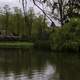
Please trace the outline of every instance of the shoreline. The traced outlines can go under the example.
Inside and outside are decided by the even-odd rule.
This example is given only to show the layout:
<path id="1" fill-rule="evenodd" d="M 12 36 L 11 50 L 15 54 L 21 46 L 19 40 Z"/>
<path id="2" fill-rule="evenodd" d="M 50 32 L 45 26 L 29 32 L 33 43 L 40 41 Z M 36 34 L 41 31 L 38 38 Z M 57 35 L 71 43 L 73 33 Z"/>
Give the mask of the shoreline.
<path id="1" fill-rule="evenodd" d="M 34 45 L 34 43 L 30 42 L 21 42 L 15 41 L 13 42 L 9 41 L 11 42 L 8 41 L 6 42 L 0 42 L 0 48 L 32 48 Z"/>

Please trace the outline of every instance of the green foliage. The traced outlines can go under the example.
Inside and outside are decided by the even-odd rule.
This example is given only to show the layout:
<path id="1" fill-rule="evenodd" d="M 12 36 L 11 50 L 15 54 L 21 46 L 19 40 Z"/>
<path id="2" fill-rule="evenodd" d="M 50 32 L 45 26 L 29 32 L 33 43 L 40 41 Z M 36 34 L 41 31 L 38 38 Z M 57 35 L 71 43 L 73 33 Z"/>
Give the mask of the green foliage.
<path id="1" fill-rule="evenodd" d="M 42 39 L 42 37 L 46 31 L 47 25 L 46 21 L 44 24 L 44 20 L 43 16 L 39 15 L 41 16 L 35 18 L 32 25 L 32 36 L 36 39 L 34 40 Z"/>
<path id="2" fill-rule="evenodd" d="M 32 40 L 30 39 L 35 40 L 37 40 L 42 38 L 43 35 L 44 37 L 44 32 L 46 32 L 45 29 L 46 31 L 47 24 L 46 20 L 43 19 L 46 18 L 42 15 L 36 16 L 34 12 L 33 8 L 29 8 L 29 9 L 25 14 L 25 16 L 22 12 L 21 9 L 17 8 L 19 7 L 14 7 L 14 12 L 11 12 L 10 8 L 9 7 L 8 5 L 7 8 L 5 6 L 3 10 L 0 11 L 2 11 L 0 15 L 0 32 L 2 36 L 3 34 L 2 32 L 4 31 L 4 35 L 9 35 L 7 36 L 11 35 L 14 36 L 12 35 L 23 36 L 27 38 L 25 39 Z"/>
<path id="3" fill-rule="evenodd" d="M 30 42 L 21 42 L 17 41 L 9 42 L 11 41 L 7 42 L 9 41 L 5 42 L 0 42 L 0 48 L 32 48 L 34 44 Z"/>
<path id="4" fill-rule="evenodd" d="M 55 30 L 51 35 L 50 37 L 51 41 L 51 46 L 53 50 L 77 50 L 78 52 L 80 45 L 80 19 L 76 18 L 78 19 L 74 18 L 72 18 L 70 22 L 66 24 L 61 28 L 61 27 L 57 29 L 55 29 Z"/>
<path id="5" fill-rule="evenodd" d="M 4 31 L 5 34 L 8 35 L 13 35 L 11 36 L 15 35 L 19 36 L 23 38 L 26 37 L 26 39 L 30 41 L 34 41 L 34 44 L 37 49 L 38 47 L 44 49 L 44 48 L 48 49 L 46 48 L 50 49 L 51 48 L 53 50 L 60 50 L 58 51 L 65 50 L 74 50 L 79 51 L 80 47 L 80 19 L 75 17 L 70 19 L 70 22 L 69 23 L 65 23 L 63 27 L 54 27 L 54 29 L 48 27 L 45 17 L 43 15 L 37 16 L 35 14 L 33 9 L 31 8 L 28 10 L 25 16 L 23 15 L 21 10 L 16 7 L 14 9 L 14 13 L 10 12 L 10 10 L 8 6 L 6 6 L 8 7 L 4 9 L 0 15 L 0 29 L 1 35 L 5 35 L 1 33 Z"/>

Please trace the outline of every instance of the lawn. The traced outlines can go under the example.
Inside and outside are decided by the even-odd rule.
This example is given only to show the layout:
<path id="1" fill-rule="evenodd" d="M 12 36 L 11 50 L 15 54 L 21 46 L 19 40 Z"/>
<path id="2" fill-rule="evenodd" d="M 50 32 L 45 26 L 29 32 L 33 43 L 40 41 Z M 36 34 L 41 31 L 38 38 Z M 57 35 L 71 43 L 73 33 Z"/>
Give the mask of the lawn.
<path id="1" fill-rule="evenodd" d="M 0 48 L 32 48 L 34 44 L 31 42 L 18 42 L 14 41 L 16 42 L 0 42 Z"/>

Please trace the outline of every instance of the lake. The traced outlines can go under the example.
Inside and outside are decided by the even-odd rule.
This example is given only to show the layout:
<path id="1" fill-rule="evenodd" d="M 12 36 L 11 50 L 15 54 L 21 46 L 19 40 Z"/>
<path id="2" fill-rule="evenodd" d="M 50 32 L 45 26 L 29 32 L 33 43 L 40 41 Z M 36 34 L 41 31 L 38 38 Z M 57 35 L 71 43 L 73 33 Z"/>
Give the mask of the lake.
<path id="1" fill-rule="evenodd" d="M 67 53 L 51 52 L 39 51 L 27 49 L 0 49 L 0 80 L 80 80 L 80 54 L 78 53 Z"/>

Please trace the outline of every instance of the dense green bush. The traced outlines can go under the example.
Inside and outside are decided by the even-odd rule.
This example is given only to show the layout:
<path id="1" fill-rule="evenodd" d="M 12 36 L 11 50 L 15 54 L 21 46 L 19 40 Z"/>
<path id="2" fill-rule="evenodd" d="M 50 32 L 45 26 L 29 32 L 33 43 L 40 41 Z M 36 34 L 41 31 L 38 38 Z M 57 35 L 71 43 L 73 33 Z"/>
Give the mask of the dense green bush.
<path id="1" fill-rule="evenodd" d="M 80 19 L 76 18 L 72 18 L 70 22 L 65 24 L 63 27 L 60 27 L 54 30 L 54 31 L 50 36 L 51 43 L 50 43 L 52 50 L 60 50 L 58 51 L 65 50 L 77 50 L 78 52 L 80 45 Z"/>

